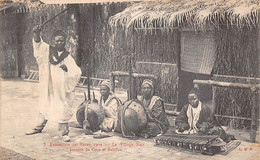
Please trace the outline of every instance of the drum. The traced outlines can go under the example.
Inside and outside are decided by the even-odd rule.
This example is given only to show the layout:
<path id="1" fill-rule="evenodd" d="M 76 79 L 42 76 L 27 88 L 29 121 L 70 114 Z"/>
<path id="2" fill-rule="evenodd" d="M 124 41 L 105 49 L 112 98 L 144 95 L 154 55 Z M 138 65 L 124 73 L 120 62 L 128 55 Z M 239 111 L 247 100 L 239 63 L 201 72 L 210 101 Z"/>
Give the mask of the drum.
<path id="1" fill-rule="evenodd" d="M 103 121 L 105 116 L 104 109 L 97 103 L 89 103 L 89 101 L 84 101 L 79 107 L 76 114 L 76 118 L 78 122 L 82 127 L 83 123 L 84 119 L 85 121 L 85 110 L 86 106 L 88 107 L 87 118 L 88 121 L 90 125 L 91 130 L 94 131 L 98 130 L 99 127 Z"/>
<path id="2" fill-rule="evenodd" d="M 131 135 L 138 135 L 139 132 L 144 128 L 147 123 L 147 116 L 145 111 L 141 103 L 137 100 L 131 100 L 124 103 L 121 109 L 119 117 L 119 121 L 121 128 L 122 133 L 124 136 Z"/>

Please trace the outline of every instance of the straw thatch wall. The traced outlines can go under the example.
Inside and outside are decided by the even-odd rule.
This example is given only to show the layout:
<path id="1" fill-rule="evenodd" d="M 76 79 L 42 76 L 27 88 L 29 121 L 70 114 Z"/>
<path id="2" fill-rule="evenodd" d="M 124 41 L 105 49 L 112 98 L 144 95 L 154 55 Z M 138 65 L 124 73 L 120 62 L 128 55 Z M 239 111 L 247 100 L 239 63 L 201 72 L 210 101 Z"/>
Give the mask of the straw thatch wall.
<path id="1" fill-rule="evenodd" d="M 100 5 L 96 4 L 85 4 L 80 6 L 80 27 L 81 37 L 82 37 L 80 41 L 81 45 L 81 67 L 83 75 L 87 75 L 88 71 L 90 76 L 95 77 L 105 78 L 109 78 L 109 72 L 111 72 L 114 64 L 113 57 L 109 51 L 109 46 L 111 45 L 109 39 L 110 34 L 110 30 L 108 26 L 108 18 L 113 15 L 121 11 L 127 7 L 127 3 L 111 3 L 107 4 Z M 87 70 L 87 65 L 89 62 L 90 70 Z"/>
<path id="2" fill-rule="evenodd" d="M 225 75 L 229 75 L 249 77 L 254 77 L 258 74 L 259 70 L 259 63 L 256 58 L 259 56 L 259 52 L 257 52 L 258 34 L 257 35 L 258 29 L 254 28 L 249 31 L 246 27 L 241 30 L 235 27 L 231 28 L 227 28 L 226 26 L 222 26 L 220 30 L 216 30 L 216 41 L 217 45 L 216 56 L 216 62 L 213 71 L 214 74 Z"/>
<path id="3" fill-rule="evenodd" d="M 217 30 L 216 33 L 217 50 L 216 53 L 217 57 L 215 65 L 213 72 L 216 74 L 221 75 L 239 76 L 246 77 L 258 77 L 259 73 L 259 51 L 257 50 L 258 40 L 258 29 L 256 28 L 249 30 L 246 27 L 242 30 L 234 28 L 227 28 L 226 26 L 222 26 L 221 30 Z M 217 87 L 216 92 L 215 98 L 216 108 L 216 113 L 222 115 L 226 115 L 251 118 L 252 98 L 253 95 L 250 90 L 244 89 L 237 89 L 223 88 Z M 245 128 L 250 126 L 250 121 L 244 120 L 239 120 L 223 119 L 222 122 L 231 126 Z M 226 82 L 249 83 L 260 83 L 249 80 L 237 78 L 228 78 L 219 76 L 212 79 Z"/>
<path id="4" fill-rule="evenodd" d="M 155 94 L 163 98 L 165 102 L 173 104 L 177 104 L 178 90 L 178 64 L 177 66 L 179 47 L 179 34 L 178 30 L 173 30 L 167 33 L 166 31 L 158 30 L 150 30 L 136 29 L 133 35 L 134 56 L 136 60 L 136 71 L 139 73 L 153 74 L 153 75 L 157 76 L 157 83 L 155 89 Z M 136 87 L 140 90 L 140 85 Z"/>
<path id="5" fill-rule="evenodd" d="M 155 86 L 155 94 L 161 97 L 168 103 L 176 104 L 178 95 L 177 91 L 178 87 L 178 67 L 177 65 L 179 49 L 179 34 L 178 30 L 172 30 L 168 32 L 160 30 L 151 30 L 149 31 L 140 29 L 132 30 L 126 34 L 125 30 L 119 26 L 118 28 L 112 28 L 112 35 L 109 41 L 113 43 L 110 47 L 110 53 L 112 57 L 113 67 L 112 65 L 112 70 L 129 71 L 129 60 L 131 56 L 132 62 L 132 67 L 134 72 L 148 74 L 152 74 L 158 77 Z M 140 87 L 142 79 L 137 80 L 136 86 L 134 87 L 140 95 Z M 128 82 L 126 79 L 119 79 L 119 81 L 123 81 Z M 124 87 L 130 87 L 126 84 L 123 84 Z"/>

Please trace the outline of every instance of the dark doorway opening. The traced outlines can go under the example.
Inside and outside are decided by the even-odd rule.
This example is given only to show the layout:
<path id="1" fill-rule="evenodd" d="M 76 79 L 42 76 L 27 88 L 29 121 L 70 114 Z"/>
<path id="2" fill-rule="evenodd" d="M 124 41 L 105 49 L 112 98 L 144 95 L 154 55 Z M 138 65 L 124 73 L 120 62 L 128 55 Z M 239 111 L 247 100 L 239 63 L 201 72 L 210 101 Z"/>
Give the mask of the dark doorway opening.
<path id="1" fill-rule="evenodd" d="M 187 97 L 190 90 L 194 87 L 193 80 L 196 79 L 205 80 L 209 80 L 213 77 L 211 75 L 201 74 L 189 72 L 183 71 L 181 70 L 179 74 L 179 85 L 178 102 L 178 106 L 177 110 L 180 111 L 184 105 L 188 103 Z M 212 97 L 212 87 L 210 86 L 200 85 L 199 87 L 201 95 L 201 101 L 207 103 L 211 103 Z"/>

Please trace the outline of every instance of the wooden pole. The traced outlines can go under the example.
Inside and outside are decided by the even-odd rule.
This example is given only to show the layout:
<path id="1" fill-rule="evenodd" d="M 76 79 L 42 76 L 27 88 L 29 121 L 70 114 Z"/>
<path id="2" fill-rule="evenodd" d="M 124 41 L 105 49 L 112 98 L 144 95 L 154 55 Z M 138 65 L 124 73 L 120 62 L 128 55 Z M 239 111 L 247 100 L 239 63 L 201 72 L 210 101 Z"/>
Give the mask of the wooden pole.
<path id="1" fill-rule="evenodd" d="M 110 76 L 111 90 L 113 92 L 115 92 L 115 77 L 112 72 L 111 74 L 110 72 Z"/>
<path id="2" fill-rule="evenodd" d="M 235 76 L 225 75 L 221 75 L 213 74 L 213 77 L 229 78 L 240 79 L 248 80 L 252 81 L 250 80 L 255 80 L 260 81 L 260 78 L 248 77 Z"/>
<path id="3" fill-rule="evenodd" d="M 87 67 L 87 88 L 88 90 L 87 89 L 88 93 L 88 100 L 91 100 L 90 93 L 90 68 L 89 59 L 88 61 L 87 64 L 88 62 Z"/>
<path id="4" fill-rule="evenodd" d="M 137 85 L 136 81 L 137 79 L 133 77 L 133 81 L 132 79 L 133 83 L 133 88 L 132 99 L 137 99 L 137 93 L 136 86 L 137 88 L 136 84 Z"/>
<path id="5" fill-rule="evenodd" d="M 207 80 L 194 80 L 193 83 L 195 84 L 210 85 L 221 87 L 226 87 L 235 88 L 242 89 L 246 88 L 249 89 L 253 87 L 260 88 L 260 84 L 246 84 L 240 83 L 224 82 L 219 81 Z"/>
<path id="6" fill-rule="evenodd" d="M 258 29 L 257 33 L 258 39 L 257 52 L 258 58 L 257 65 L 258 63 L 257 67 L 258 66 L 257 72 L 258 70 L 256 77 L 259 77 L 260 75 L 260 53 L 259 55 L 260 51 L 260 11 L 258 11 Z M 256 90 L 257 98 L 256 102 L 256 106 L 257 118 L 260 118 L 260 90 L 258 90 L 260 89 Z M 257 132 L 257 128 L 260 127 L 259 125 L 259 121 L 258 120 L 256 126 L 256 130 Z M 257 136 L 256 134 L 256 140 L 257 138 L 259 142 L 260 135 L 259 137 L 259 132 Z"/>
<path id="7" fill-rule="evenodd" d="M 217 117 L 222 117 L 223 118 L 234 119 L 245 120 L 252 121 L 252 118 L 243 117 L 231 116 L 221 115 L 213 114 Z"/>
<path id="8" fill-rule="evenodd" d="M 132 59 L 130 55 L 129 57 L 129 99 L 132 100 L 133 99 L 133 95 L 134 89 L 133 83 L 132 68 Z"/>
<path id="9" fill-rule="evenodd" d="M 132 73 L 132 76 L 138 78 L 146 78 L 150 79 L 150 78 L 155 80 L 157 77 L 151 74 L 147 74 L 137 73 Z M 112 76 L 129 76 L 129 72 L 119 71 L 114 71 L 110 73 L 114 75 Z"/>
<path id="10" fill-rule="evenodd" d="M 178 70 L 176 71 L 178 71 L 177 76 L 178 74 L 177 84 L 178 86 L 176 87 L 180 88 L 181 67 L 181 31 L 177 29 L 175 31 L 176 34 L 173 36 L 176 36 L 176 55 L 177 55 L 176 59 L 177 59 L 176 61 Z M 180 104 L 182 100 L 181 100 L 182 98 L 180 93 L 178 91 L 177 93 L 177 105 L 178 103 L 177 109 L 178 111 L 182 111 L 181 110 L 183 106 L 180 106 L 183 104 Z"/>
<path id="11" fill-rule="evenodd" d="M 251 142 L 255 142 L 256 140 L 257 127 L 258 111 L 258 107 L 257 103 L 258 99 L 257 89 L 253 89 L 255 90 L 252 90 L 253 95 L 252 102 L 251 117 L 252 115 L 251 127 L 250 136 L 250 140 Z"/>
<path id="12" fill-rule="evenodd" d="M 213 109 L 212 112 L 215 113 L 216 109 L 216 89 L 218 89 L 214 86 L 212 86 L 212 93 L 213 91 L 212 100 L 212 105 Z"/>

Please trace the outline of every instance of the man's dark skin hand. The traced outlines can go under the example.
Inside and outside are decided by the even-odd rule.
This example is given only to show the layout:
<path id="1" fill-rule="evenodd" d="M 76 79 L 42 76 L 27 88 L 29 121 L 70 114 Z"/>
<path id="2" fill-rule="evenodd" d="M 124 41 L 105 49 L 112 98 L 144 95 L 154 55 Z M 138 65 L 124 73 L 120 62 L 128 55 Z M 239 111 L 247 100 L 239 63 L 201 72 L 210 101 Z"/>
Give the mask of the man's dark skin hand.
<path id="1" fill-rule="evenodd" d="M 41 41 L 40 36 L 41 30 L 42 32 L 42 27 L 40 25 L 36 25 L 33 29 L 33 34 L 34 40 L 37 44 L 38 43 Z"/>
<path id="2" fill-rule="evenodd" d="M 64 64 L 59 67 L 64 70 L 66 72 L 68 72 L 67 66 Z"/>

